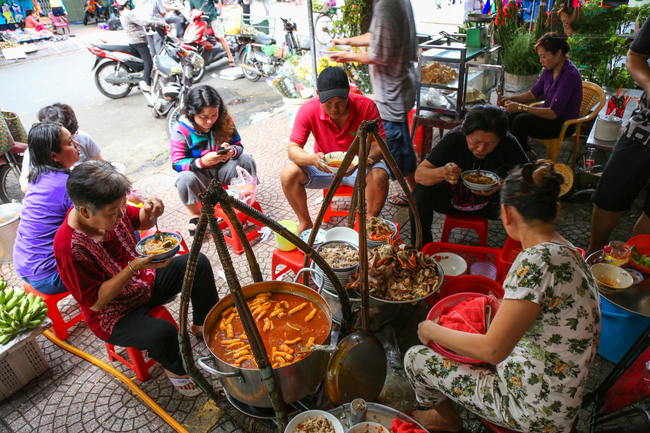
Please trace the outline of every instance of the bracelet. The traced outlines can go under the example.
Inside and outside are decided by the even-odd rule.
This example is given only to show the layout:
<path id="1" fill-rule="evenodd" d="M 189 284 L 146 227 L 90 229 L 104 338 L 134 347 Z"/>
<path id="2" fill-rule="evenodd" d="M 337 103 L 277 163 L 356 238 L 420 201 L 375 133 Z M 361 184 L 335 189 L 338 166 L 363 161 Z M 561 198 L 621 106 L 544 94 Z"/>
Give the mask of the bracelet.
<path id="1" fill-rule="evenodd" d="M 523 110 L 523 106 L 522 104 L 518 104 L 518 111 L 522 112 Z"/>
<path id="2" fill-rule="evenodd" d="M 128 267 L 134 275 L 138 275 L 138 272 L 133 269 L 130 262 L 128 262 L 127 265 Z"/>

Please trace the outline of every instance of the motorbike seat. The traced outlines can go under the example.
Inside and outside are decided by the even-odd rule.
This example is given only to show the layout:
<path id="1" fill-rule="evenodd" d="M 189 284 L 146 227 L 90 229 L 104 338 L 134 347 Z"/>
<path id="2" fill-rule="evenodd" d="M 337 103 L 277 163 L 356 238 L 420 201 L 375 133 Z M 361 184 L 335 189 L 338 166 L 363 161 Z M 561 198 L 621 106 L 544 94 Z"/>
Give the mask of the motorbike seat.
<path id="1" fill-rule="evenodd" d="M 154 61 L 156 69 L 166 76 L 170 76 L 171 74 L 172 68 L 178 67 L 180 65 L 173 59 L 165 55 L 155 55 Z"/>
<path id="2" fill-rule="evenodd" d="M 124 45 L 116 45 L 96 44 L 92 44 L 92 45 L 105 51 L 115 51 L 127 53 L 136 57 L 140 58 L 138 51 L 128 44 Z"/>
<path id="3" fill-rule="evenodd" d="M 268 45 L 275 44 L 276 40 L 270 36 L 261 34 L 262 35 L 257 34 L 259 35 L 255 35 L 255 42 L 259 44 Z"/>

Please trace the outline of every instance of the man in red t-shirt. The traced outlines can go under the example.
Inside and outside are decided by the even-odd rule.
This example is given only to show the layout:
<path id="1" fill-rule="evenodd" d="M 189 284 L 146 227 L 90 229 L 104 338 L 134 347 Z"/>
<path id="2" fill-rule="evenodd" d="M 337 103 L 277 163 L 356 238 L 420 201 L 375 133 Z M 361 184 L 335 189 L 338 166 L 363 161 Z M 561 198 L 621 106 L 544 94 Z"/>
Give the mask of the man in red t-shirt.
<path id="1" fill-rule="evenodd" d="M 306 188 L 315 189 L 326 189 L 332 184 L 333 176 L 321 159 L 328 153 L 338 151 L 347 151 L 352 143 L 359 127 L 363 121 L 379 119 L 379 133 L 385 140 L 385 133 L 375 102 L 364 96 L 350 93 L 348 79 L 343 69 L 339 67 L 328 67 L 322 71 L 317 80 L 318 97 L 312 99 L 303 105 L 297 113 L 288 148 L 289 161 L 282 170 L 281 179 L 283 190 L 299 221 L 298 226 L 299 233 L 313 226 L 307 204 Z M 377 143 L 373 142 L 368 155 L 366 185 L 367 216 L 378 216 L 387 197 L 389 172 Z M 343 185 L 354 186 L 356 178 L 356 169 L 341 180 Z M 314 137 L 314 154 L 309 153 L 303 149 L 311 133 Z"/>

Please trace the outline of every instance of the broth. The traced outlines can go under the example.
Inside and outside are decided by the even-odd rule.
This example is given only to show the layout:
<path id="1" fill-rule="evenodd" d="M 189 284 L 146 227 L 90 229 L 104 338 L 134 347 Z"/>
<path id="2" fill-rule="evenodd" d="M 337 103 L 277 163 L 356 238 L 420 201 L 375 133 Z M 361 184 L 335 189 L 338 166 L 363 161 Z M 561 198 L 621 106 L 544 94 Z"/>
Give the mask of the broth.
<path id="1" fill-rule="evenodd" d="M 329 335 L 330 325 L 327 315 L 318 305 L 296 294 L 266 292 L 246 299 L 261 336 L 273 368 L 286 366 L 306 357 L 310 352 L 301 353 L 300 348 L 323 343 Z M 257 369 L 256 364 L 236 308 L 232 306 L 224 310 L 209 337 L 209 348 L 215 356 L 231 365 L 247 369 Z"/>

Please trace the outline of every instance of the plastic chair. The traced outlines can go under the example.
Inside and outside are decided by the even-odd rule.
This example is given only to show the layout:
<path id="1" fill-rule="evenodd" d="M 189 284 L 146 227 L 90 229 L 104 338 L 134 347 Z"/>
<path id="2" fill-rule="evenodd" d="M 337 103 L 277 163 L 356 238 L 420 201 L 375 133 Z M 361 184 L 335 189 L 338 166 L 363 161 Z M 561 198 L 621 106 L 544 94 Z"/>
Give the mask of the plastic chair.
<path id="1" fill-rule="evenodd" d="M 558 137 L 553 139 L 536 139 L 545 144 L 547 151 L 547 159 L 557 162 L 563 141 L 570 139 L 573 143 L 572 155 L 572 168 L 575 168 L 579 144 L 579 140 L 582 124 L 594 119 L 605 105 L 606 97 L 602 88 L 596 84 L 587 81 L 583 81 L 583 98 L 578 118 L 565 121 Z M 574 134 L 568 137 L 564 137 L 568 126 L 575 124 L 576 128 Z"/>
<path id="2" fill-rule="evenodd" d="M 52 328 L 54 333 L 59 340 L 66 340 L 69 336 L 68 329 L 80 322 L 83 318 L 81 311 L 66 322 L 63 317 L 58 307 L 58 302 L 72 294 L 69 291 L 58 294 L 50 295 L 41 293 L 36 290 L 28 283 L 23 283 L 23 286 L 26 293 L 32 293 L 36 296 L 41 296 L 46 304 L 48 311 L 47 315 L 53 323 Z"/>
<path id="3" fill-rule="evenodd" d="M 111 362 L 118 360 L 135 372 L 137 379 L 142 383 L 147 381 L 150 377 L 149 369 L 157 362 L 152 359 L 145 361 L 141 350 L 131 347 L 126 347 L 125 349 L 129 356 L 130 362 L 123 357 L 116 353 L 114 344 L 105 343 L 110 363 Z M 148 315 L 151 317 L 164 319 L 175 325 L 178 330 L 178 325 L 167 309 L 163 306 L 159 306 L 149 310 Z"/>
<path id="4" fill-rule="evenodd" d="M 488 223 L 486 218 L 473 215 L 446 215 L 441 236 L 441 242 L 448 242 L 448 238 L 451 231 L 455 228 L 461 228 L 473 230 L 478 234 L 480 246 L 487 246 L 488 228 Z"/>
<path id="5" fill-rule="evenodd" d="M 332 204 L 331 202 L 325 213 L 323 218 L 323 222 L 329 222 L 333 216 L 348 216 L 350 210 L 344 211 L 338 211 L 332 210 Z M 336 191 L 333 197 L 351 197 L 353 193 L 353 187 L 348 186 L 344 185 L 340 185 Z M 323 193 L 323 197 L 325 197 L 329 190 L 324 188 Z"/>
<path id="6" fill-rule="evenodd" d="M 51 11 L 47 14 L 51 21 L 54 28 L 55 33 L 58 34 L 59 29 L 63 29 L 63 34 L 65 34 L 65 29 L 67 29 L 69 35 L 71 33 L 70 30 L 67 20 L 65 17 L 59 17 L 55 16 Z"/>
<path id="7" fill-rule="evenodd" d="M 272 268 L 271 270 L 272 280 L 278 280 L 276 279 L 290 270 L 296 274 L 303 267 L 304 257 L 304 253 L 299 249 L 297 248 L 291 251 L 284 251 L 277 249 L 273 252 L 272 261 Z M 278 266 L 283 266 L 279 271 L 275 271 Z"/>

